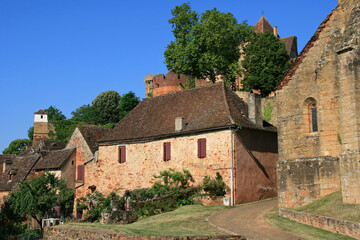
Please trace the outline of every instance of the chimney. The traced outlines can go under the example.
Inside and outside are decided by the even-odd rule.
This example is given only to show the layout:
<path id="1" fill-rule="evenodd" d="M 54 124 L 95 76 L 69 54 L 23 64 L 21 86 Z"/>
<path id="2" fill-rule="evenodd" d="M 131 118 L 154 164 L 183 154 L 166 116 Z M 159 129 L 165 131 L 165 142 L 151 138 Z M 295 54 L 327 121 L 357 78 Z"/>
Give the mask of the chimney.
<path id="1" fill-rule="evenodd" d="M 249 93 L 248 104 L 248 114 L 249 120 L 255 124 L 263 126 L 262 120 L 261 112 L 261 95 L 259 94 L 257 94 L 252 91 Z"/>
<path id="2" fill-rule="evenodd" d="M 273 28 L 273 32 L 276 37 L 278 37 L 278 31 L 277 26 L 274 26 Z"/>
<path id="3" fill-rule="evenodd" d="M 175 120 L 175 131 L 179 132 L 180 131 L 184 130 L 186 125 L 185 122 L 185 118 L 181 117 L 177 117 Z"/>

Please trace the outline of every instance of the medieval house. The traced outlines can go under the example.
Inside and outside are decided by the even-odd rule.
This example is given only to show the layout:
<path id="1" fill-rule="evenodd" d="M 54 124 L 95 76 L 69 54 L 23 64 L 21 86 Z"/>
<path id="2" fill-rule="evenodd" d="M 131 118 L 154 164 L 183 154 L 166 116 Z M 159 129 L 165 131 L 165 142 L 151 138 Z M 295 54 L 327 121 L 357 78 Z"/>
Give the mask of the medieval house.
<path id="1" fill-rule="evenodd" d="M 277 96 L 279 160 L 277 169 L 279 200 L 279 207 L 297 207 L 313 201 L 327 194 L 341 189 L 344 203 L 360 204 L 360 125 L 360 98 L 359 60 L 360 54 L 360 2 L 356 0 L 339 0 L 339 5 L 326 17 L 278 87 Z"/>
<path id="2" fill-rule="evenodd" d="M 178 170 L 187 169 L 192 173 L 196 185 L 200 184 L 205 176 L 215 176 L 217 171 L 222 175 L 224 180 L 231 190 L 228 196 L 233 204 L 277 196 L 276 185 L 275 167 L 277 159 L 277 141 L 276 128 L 261 120 L 259 104 L 260 97 L 252 94 L 249 108 L 236 94 L 222 83 L 211 85 L 182 91 L 144 100 L 122 120 L 115 127 L 111 132 L 99 141 L 99 151 L 98 156 L 85 164 L 84 179 L 84 189 L 89 192 L 94 189 L 106 195 L 115 190 L 122 192 L 133 189 L 150 187 L 156 180 L 153 175 L 170 168 Z"/>

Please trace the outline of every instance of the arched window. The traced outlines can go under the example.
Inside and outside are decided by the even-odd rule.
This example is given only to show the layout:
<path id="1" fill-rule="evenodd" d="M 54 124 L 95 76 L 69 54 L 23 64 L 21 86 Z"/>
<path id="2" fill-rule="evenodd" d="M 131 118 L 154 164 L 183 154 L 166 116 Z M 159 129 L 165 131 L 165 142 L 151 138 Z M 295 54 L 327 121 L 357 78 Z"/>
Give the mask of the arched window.
<path id="1" fill-rule="evenodd" d="M 317 104 L 315 103 L 311 103 L 309 107 L 310 120 L 311 128 L 311 132 L 317 132 L 318 130 L 317 112 Z"/>
<path id="2" fill-rule="evenodd" d="M 310 97 L 304 101 L 304 112 L 305 122 L 308 127 L 308 131 L 311 133 L 312 132 L 318 132 L 318 109 L 317 102 L 314 98 Z"/>

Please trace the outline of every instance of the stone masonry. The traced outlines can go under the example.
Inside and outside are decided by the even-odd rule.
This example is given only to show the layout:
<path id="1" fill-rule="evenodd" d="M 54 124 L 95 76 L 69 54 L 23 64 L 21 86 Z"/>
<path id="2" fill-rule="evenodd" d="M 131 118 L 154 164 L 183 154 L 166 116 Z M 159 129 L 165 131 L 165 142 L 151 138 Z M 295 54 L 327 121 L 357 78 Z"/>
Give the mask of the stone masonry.
<path id="1" fill-rule="evenodd" d="M 360 156 L 359 152 L 360 142 L 360 113 L 359 70 L 360 2 L 353 0 L 344 0 L 332 11 L 319 27 L 278 87 L 277 98 L 279 158 L 277 171 L 278 177 L 279 207 L 291 208 L 303 205 L 332 192 L 342 189 L 344 203 L 360 203 L 360 168 L 359 164 Z M 314 131 L 313 122 L 318 123 Z M 315 108 L 316 116 L 312 115 Z"/>

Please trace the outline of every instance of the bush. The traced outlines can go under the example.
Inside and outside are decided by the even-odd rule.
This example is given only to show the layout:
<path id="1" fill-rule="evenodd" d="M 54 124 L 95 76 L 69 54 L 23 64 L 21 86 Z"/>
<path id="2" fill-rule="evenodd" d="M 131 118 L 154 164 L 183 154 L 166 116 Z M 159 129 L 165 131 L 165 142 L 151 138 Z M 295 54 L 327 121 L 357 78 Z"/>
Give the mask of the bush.
<path id="1" fill-rule="evenodd" d="M 208 176 L 204 177 L 203 182 L 203 188 L 206 193 L 210 194 L 211 197 L 224 196 L 229 189 L 228 187 L 222 179 L 222 177 L 219 172 L 216 173 L 216 177 L 215 179 L 211 177 Z"/>
<path id="2" fill-rule="evenodd" d="M 27 231 L 24 233 L 18 236 L 17 239 L 24 240 L 35 240 L 42 239 L 42 235 L 40 230 L 30 230 L 32 231 Z"/>

